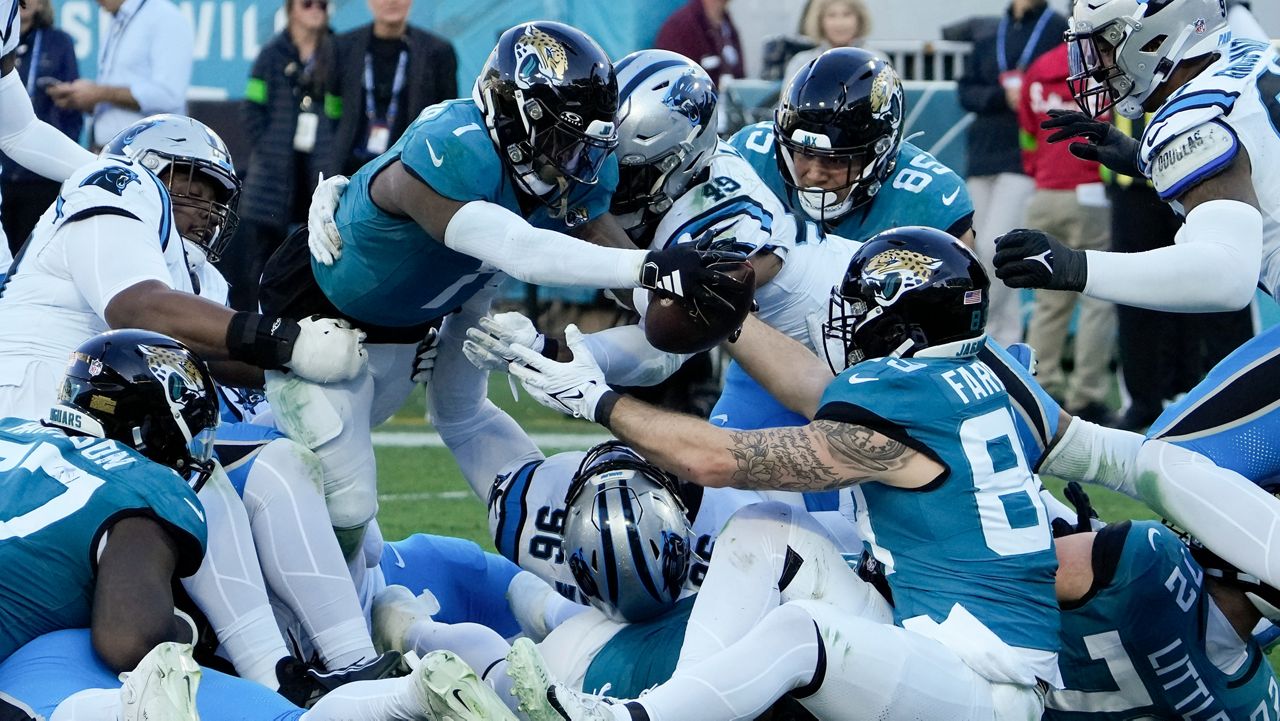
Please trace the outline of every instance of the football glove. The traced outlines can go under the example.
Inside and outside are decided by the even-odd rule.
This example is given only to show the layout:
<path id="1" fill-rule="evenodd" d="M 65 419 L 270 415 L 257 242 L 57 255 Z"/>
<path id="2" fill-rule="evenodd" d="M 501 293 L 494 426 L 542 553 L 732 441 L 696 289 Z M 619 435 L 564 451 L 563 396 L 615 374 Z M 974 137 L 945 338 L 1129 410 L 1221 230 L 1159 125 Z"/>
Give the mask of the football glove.
<path id="1" fill-rule="evenodd" d="M 1040 124 L 1042 129 L 1058 131 L 1045 139 L 1051 144 L 1072 138 L 1081 137 L 1087 142 L 1073 142 L 1068 147 L 1070 152 L 1081 159 L 1099 163 L 1120 174 L 1132 177 L 1144 177 L 1138 165 L 1139 141 L 1126 135 L 1110 123 L 1091 118 L 1082 112 L 1057 109 L 1048 111 L 1049 119 Z"/>
<path id="2" fill-rule="evenodd" d="M 739 282 L 716 269 L 716 265 L 746 261 L 746 255 L 735 248 L 741 245 L 730 242 L 722 246 L 705 240 L 695 244 L 675 244 L 659 251 L 652 251 L 647 254 L 640 275 L 640 287 L 653 291 L 662 297 L 682 299 L 695 314 L 704 317 L 718 313 L 732 313 L 735 305 L 723 296 L 725 289 L 737 286 Z"/>
<path id="3" fill-rule="evenodd" d="M 1039 230 L 1017 229 L 996 239 L 996 252 L 993 260 L 996 276 L 1011 288 L 1037 288 L 1078 292 L 1084 289 L 1087 279 L 1087 262 L 1084 252 L 1067 247 L 1051 236 Z"/>
<path id="4" fill-rule="evenodd" d="M 417 345 L 411 378 L 414 383 L 429 384 L 433 374 L 438 354 L 438 330 L 434 328 L 429 328 L 422 342 Z"/>
<path id="5" fill-rule="evenodd" d="M 611 390 L 605 380 L 603 372 L 596 362 L 576 325 L 569 325 L 565 332 L 566 341 L 574 359 L 566 363 L 549 359 L 533 349 L 518 344 L 509 347 L 517 359 L 509 365 L 509 372 L 521 382 L 527 392 L 542 405 L 568 415 L 595 421 L 597 407 L 602 397 Z"/>
<path id="6" fill-rule="evenodd" d="M 334 220 L 341 196 L 350 182 L 345 176 L 337 175 L 327 179 L 321 174 L 308 211 L 308 244 L 312 257 L 322 264 L 328 266 L 341 257 L 343 242 Z"/>
<path id="7" fill-rule="evenodd" d="M 467 335 L 469 340 L 464 342 L 463 351 L 468 360 L 480 370 L 497 371 L 506 371 L 509 364 L 517 358 L 511 351 L 511 345 L 521 345 L 542 354 L 546 345 L 546 337 L 537 331 L 532 321 L 517 311 L 479 318 L 478 327 L 468 328 Z"/>
<path id="8" fill-rule="evenodd" d="M 289 361 L 285 364 L 293 373 L 306 380 L 318 383 L 337 382 L 352 379 L 363 370 L 367 361 L 367 353 L 362 344 L 366 336 L 364 332 L 352 327 L 347 321 L 314 316 L 298 321 L 299 334 L 293 344 Z"/>

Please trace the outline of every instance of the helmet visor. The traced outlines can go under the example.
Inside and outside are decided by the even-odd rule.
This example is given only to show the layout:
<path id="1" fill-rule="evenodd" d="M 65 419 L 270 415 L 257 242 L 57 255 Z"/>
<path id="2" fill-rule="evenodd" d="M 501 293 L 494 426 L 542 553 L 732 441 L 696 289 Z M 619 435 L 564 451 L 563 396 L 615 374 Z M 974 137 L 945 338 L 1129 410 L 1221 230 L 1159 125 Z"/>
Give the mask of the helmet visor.
<path id="1" fill-rule="evenodd" d="M 673 151 L 653 161 L 644 163 L 619 163 L 619 184 L 613 196 L 612 211 L 615 215 L 624 215 L 670 200 L 662 190 L 669 173 L 680 164 L 681 159 L 678 151 Z M 652 208 L 656 212 L 663 212 L 667 208 Z"/>
<path id="2" fill-rule="evenodd" d="M 571 181 L 582 184 L 594 184 L 606 160 L 618 145 L 616 131 L 598 135 L 580 132 L 562 123 L 557 123 L 546 129 L 535 129 L 530 142 L 544 163 L 552 167 L 558 174 Z"/>

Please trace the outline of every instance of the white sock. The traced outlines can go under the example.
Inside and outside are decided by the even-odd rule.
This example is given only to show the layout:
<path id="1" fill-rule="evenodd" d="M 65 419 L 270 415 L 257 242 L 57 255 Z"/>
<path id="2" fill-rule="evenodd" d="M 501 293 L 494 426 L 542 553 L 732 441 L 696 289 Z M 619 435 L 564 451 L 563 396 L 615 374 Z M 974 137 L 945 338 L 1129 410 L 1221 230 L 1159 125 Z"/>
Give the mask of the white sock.
<path id="1" fill-rule="evenodd" d="M 120 689 L 100 689 L 96 688 L 83 690 L 68 697 L 58 704 L 50 717 L 50 721 L 118 721 L 122 703 Z"/>
<path id="2" fill-rule="evenodd" d="M 245 507 L 219 465 L 215 472 L 199 493 L 208 525 L 208 541 L 205 559 L 198 571 L 181 583 L 208 619 L 218 639 L 239 675 L 275 690 L 279 685 L 275 672 L 276 662 L 289 654 L 271 610 Z"/>
<path id="3" fill-rule="evenodd" d="M 534 574 L 527 571 L 521 571 L 512 578 L 506 596 L 513 614 L 527 636 L 538 643 L 562 623 L 582 612 L 589 607 L 567 600 L 549 584 Z"/>
<path id="4" fill-rule="evenodd" d="M 1147 505 L 1190 533 L 1222 558 L 1271 586 L 1280 588 L 1280 554 L 1276 547 L 1280 539 L 1280 501 L 1239 474 L 1220 467 L 1199 453 L 1160 440 L 1148 440 L 1139 452 L 1138 461 L 1141 470 L 1137 484 L 1138 493 Z"/>
<path id="5" fill-rule="evenodd" d="M 349 571 L 331 527 L 321 490 L 320 463 L 309 450 L 285 438 L 268 443 L 259 453 L 245 483 L 244 498 L 264 576 L 272 591 L 294 612 L 328 669 L 339 669 L 376 655 Z"/>

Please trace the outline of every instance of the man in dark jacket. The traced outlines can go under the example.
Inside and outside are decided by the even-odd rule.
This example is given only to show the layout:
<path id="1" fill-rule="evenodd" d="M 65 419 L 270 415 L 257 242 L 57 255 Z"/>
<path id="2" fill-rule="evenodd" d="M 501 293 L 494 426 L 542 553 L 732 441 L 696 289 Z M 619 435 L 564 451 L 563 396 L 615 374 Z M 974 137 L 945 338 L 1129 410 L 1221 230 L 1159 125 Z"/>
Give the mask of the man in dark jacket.
<path id="1" fill-rule="evenodd" d="M 330 115 L 340 117 L 335 131 L 333 147 L 335 167 L 345 175 L 352 175 L 364 164 L 391 146 L 425 107 L 457 97 L 457 60 L 453 45 L 439 36 L 407 24 L 411 0 L 368 0 L 374 21 L 337 37 L 336 71 L 332 76 L 327 104 Z"/>
<path id="2" fill-rule="evenodd" d="M 722 80 L 745 77 L 744 66 L 738 33 L 727 11 L 729 0 L 690 0 L 675 12 L 662 24 L 653 47 L 680 53 L 693 60 L 704 68 L 718 87 L 722 87 Z"/>
<path id="3" fill-rule="evenodd" d="M 1025 223 L 1023 213 L 1035 185 L 1022 171 L 1016 110 L 1020 95 L 1022 73 L 1040 55 L 1061 43 L 1067 25 L 1066 18 L 1049 8 L 1046 0 L 1014 0 L 996 23 L 974 24 L 973 51 L 966 61 L 963 75 L 958 82 L 960 105 L 977 116 L 968 134 L 968 188 L 975 210 L 976 251 L 991 273 L 995 238 Z M 991 287 L 987 329 L 990 335 L 1004 345 L 1023 340 L 1019 295 L 998 283 Z"/>

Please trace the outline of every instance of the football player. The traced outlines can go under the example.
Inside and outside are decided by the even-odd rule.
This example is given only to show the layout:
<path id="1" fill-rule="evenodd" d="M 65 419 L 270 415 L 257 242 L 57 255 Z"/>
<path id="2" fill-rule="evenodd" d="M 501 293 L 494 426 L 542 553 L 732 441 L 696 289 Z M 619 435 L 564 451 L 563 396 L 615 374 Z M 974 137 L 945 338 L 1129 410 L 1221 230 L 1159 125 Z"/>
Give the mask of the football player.
<path id="1" fill-rule="evenodd" d="M 376 347 L 370 371 L 350 381 L 323 387 L 268 379 L 267 390 L 285 432 L 318 453 L 325 467 L 332 521 L 348 554 L 358 551 L 364 528 L 377 511 L 375 460 L 368 430 L 400 407 L 411 387 L 413 349 L 444 316 L 468 303 L 484 309 L 503 274 L 537 284 L 607 288 L 651 288 L 701 304 L 716 300 L 704 287 L 720 275 L 704 267 L 700 254 L 688 246 L 650 252 L 634 249 L 606 211 L 617 179 L 615 119 L 618 90 L 612 63 L 596 42 L 576 28 L 539 20 L 505 30 L 478 77 L 470 99 L 448 101 L 426 109 L 394 146 L 353 175 L 334 212 L 331 185 L 316 191 L 329 200 L 313 207 L 311 231 L 295 235 L 267 262 L 262 285 L 263 307 L 291 318 L 316 312 L 337 313 L 369 332 Z M 484 399 L 483 386 L 469 389 L 473 405 Z M 441 347 L 441 354 L 460 353 L 459 348 Z"/>
<path id="2" fill-rule="evenodd" d="M 609 704 L 551 683 L 521 643 L 513 651 L 511 671 L 527 712 L 535 719 L 752 718 L 789 691 L 819 718 L 986 718 L 1040 718 L 1044 686 L 1057 684 L 1058 613 L 1053 587 L 1056 566 L 1047 515 L 1020 443 L 1007 392 L 996 374 L 975 356 L 983 345 L 987 278 L 976 258 L 953 237 L 935 229 L 909 228 L 880 234 L 855 253 L 828 322 L 827 335 L 842 346 L 847 367 L 834 382 L 814 357 L 768 381 L 826 389 L 814 421 L 806 426 L 736 432 L 651 407 L 610 391 L 587 354 L 575 350 L 573 363 L 556 363 L 523 348 L 511 370 L 538 401 L 599 421 L 658 465 L 702 485 L 803 490 L 851 487 L 851 510 L 871 555 L 885 565 L 894 599 L 893 624 L 853 614 L 838 604 L 797 601 L 776 607 L 745 634 L 719 639 L 721 651 L 696 663 L 682 664 L 671 680 L 636 701 Z M 828 572 L 857 588 L 854 573 L 841 563 Z"/>
<path id="3" fill-rule="evenodd" d="M 1265 42 L 1232 39 L 1222 0 L 1171 0 L 1154 4 L 1138 0 L 1110 0 L 1077 5 L 1068 36 L 1073 48 L 1074 94 L 1084 113 L 1069 113 L 1047 121 L 1063 129 L 1062 137 L 1084 136 L 1071 149 L 1128 175 L 1150 177 L 1160 196 L 1186 216 L 1174 246 L 1133 254 L 1071 250 L 1041 231 L 1017 230 L 998 240 L 997 275 L 1011 286 L 1077 291 L 1108 301 L 1167 311 L 1226 311 L 1247 306 L 1259 285 L 1274 295 L 1280 291 L 1280 172 L 1271 158 L 1280 148 L 1280 56 Z M 1275 413 L 1280 329 L 1272 329 L 1242 346 L 1213 369 L 1205 380 L 1154 422 L 1137 457 L 1139 481 L 1134 489 L 1144 502 L 1188 531 L 1229 562 L 1275 588 L 1280 582 L 1280 549 L 1271 541 L 1280 530 L 1280 503 L 1250 482 L 1280 475 L 1280 452 L 1275 442 L 1280 414 Z M 1091 119 L 1110 109 L 1131 118 L 1154 113 L 1140 142 L 1125 138 L 1107 124 Z M 1078 434 L 1093 429 L 1087 424 L 1075 424 Z"/>
<path id="4" fill-rule="evenodd" d="M 75 169 L 93 161 L 94 156 L 58 130 L 35 117 L 30 96 L 16 70 L 17 50 L 21 36 L 18 7 L 21 0 L 1 0 L 0 5 L 0 151 L 27 169 L 54 180 L 61 181 L 70 176 Z M 0 228 L 0 281 L 9 269 L 12 259 L 8 239 Z"/>
<path id="5" fill-rule="evenodd" d="M 1058 655 L 1065 688 L 1048 693 L 1045 718 L 1050 721 L 1103 721 L 1140 718 L 1263 719 L 1280 717 L 1280 687 L 1266 657 L 1250 634 L 1260 614 L 1237 593 L 1233 595 L 1195 560 L 1194 553 L 1167 528 L 1155 522 L 1125 521 L 1092 533 L 1074 534 L 1055 540 L 1059 559 L 1058 596 L 1062 609 L 1062 649 Z"/>
<path id="6" fill-rule="evenodd" d="M 158 644 L 171 641 L 192 644 L 196 630 L 184 613 L 175 615 L 172 580 L 191 575 L 202 563 L 206 537 L 205 513 L 194 493 L 211 474 L 214 431 L 218 422 L 216 389 L 203 363 L 180 343 L 158 334 L 129 330 L 94 336 L 75 349 L 45 423 L 12 418 L 0 421 L 0 502 L 5 505 L 0 533 L 0 559 L 10 572 L 0 578 L 0 662 L 35 637 L 59 629 L 90 627 L 93 649 L 104 664 L 117 672 L 135 668 Z M 131 692 L 123 700 L 124 711 L 135 713 L 178 688 L 191 670 L 190 648 L 174 646 L 163 649 L 131 677 Z"/>

